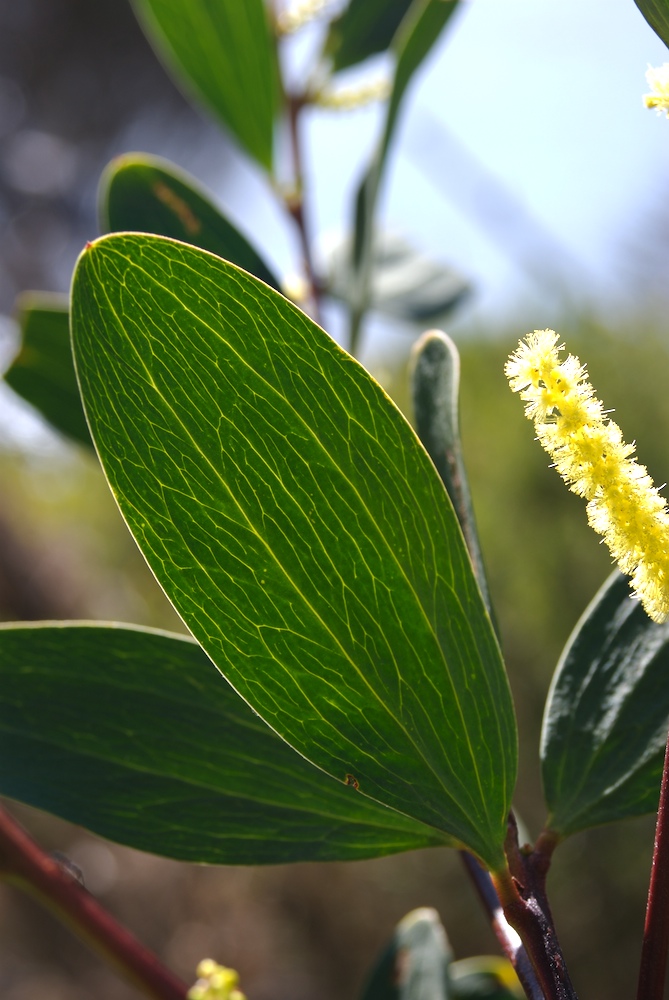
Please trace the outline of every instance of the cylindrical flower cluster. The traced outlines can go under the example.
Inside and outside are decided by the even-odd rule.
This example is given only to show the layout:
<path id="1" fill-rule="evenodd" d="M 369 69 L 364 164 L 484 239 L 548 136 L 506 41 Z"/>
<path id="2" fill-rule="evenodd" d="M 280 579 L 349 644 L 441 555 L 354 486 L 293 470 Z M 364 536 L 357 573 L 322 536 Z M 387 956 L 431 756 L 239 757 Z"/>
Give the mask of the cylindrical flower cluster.
<path id="1" fill-rule="evenodd" d="M 525 415 L 534 422 L 537 438 L 553 460 L 556 468 L 571 490 L 586 498 L 589 524 L 602 536 L 622 571 L 630 576 L 634 591 L 652 620 L 662 623 L 669 614 L 669 509 L 646 471 L 634 458 L 635 446 L 624 443 L 619 425 L 608 418 L 587 377 L 587 370 L 572 354 L 561 361 L 559 353 L 565 349 L 554 330 L 543 330 L 530 333 L 506 363 L 505 370 L 511 387 L 526 403 Z"/>

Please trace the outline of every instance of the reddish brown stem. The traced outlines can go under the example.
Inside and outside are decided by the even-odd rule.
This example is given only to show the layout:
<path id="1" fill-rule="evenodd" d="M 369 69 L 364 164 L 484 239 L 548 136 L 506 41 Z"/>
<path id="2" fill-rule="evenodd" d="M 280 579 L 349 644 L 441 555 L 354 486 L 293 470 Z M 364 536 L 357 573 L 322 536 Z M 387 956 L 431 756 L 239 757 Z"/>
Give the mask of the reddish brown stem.
<path id="1" fill-rule="evenodd" d="M 315 272 L 311 242 L 306 217 L 303 191 L 304 183 L 303 159 L 300 137 L 300 114 L 305 105 L 305 99 L 301 96 L 288 96 L 288 119 L 293 163 L 294 183 L 293 191 L 285 198 L 287 208 L 297 227 L 303 261 L 303 266 L 310 288 L 310 295 L 315 322 L 321 323 L 320 308 L 320 284 Z"/>
<path id="2" fill-rule="evenodd" d="M 466 870 L 470 876 L 489 919 L 493 930 L 504 953 L 512 965 L 529 1000 L 544 1000 L 544 995 L 526 950 L 517 933 L 507 921 L 489 873 L 481 867 L 474 857 L 467 852 L 461 851 L 460 855 Z"/>
<path id="3" fill-rule="evenodd" d="M 637 995 L 637 1000 L 663 1000 L 667 960 L 669 949 L 669 735 L 668 737 L 663 769 L 647 904 Z"/>
<path id="4" fill-rule="evenodd" d="M 557 842 L 556 836 L 548 831 L 541 835 L 535 848 L 519 847 L 515 821 L 512 814 L 509 821 L 507 842 L 505 848 L 509 869 L 492 874 L 494 885 L 508 923 L 517 931 L 524 945 L 546 1000 L 576 1000 L 576 995 L 570 980 L 557 936 L 545 891 L 545 882 L 552 852 Z"/>
<path id="5" fill-rule="evenodd" d="M 161 964 L 157 957 L 142 945 L 103 908 L 57 861 L 42 850 L 4 808 L 0 805 L 0 876 L 31 892 L 126 978 L 154 1000 L 186 1000 L 188 986 Z"/>

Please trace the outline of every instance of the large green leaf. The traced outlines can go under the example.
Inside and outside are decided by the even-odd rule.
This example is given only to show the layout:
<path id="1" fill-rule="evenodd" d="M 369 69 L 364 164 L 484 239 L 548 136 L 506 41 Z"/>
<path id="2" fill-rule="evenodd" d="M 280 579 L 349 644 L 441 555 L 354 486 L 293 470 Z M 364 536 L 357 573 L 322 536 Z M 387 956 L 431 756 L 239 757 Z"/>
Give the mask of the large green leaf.
<path id="1" fill-rule="evenodd" d="M 374 251 L 374 219 L 381 181 L 389 149 L 394 136 L 401 105 L 414 74 L 428 54 L 458 7 L 459 0 L 413 0 L 395 35 L 391 46 L 396 62 L 390 98 L 388 102 L 381 139 L 357 192 L 355 205 L 354 236 L 351 266 L 351 295 L 354 302 L 352 339 L 354 347 L 361 318 L 368 304 Z"/>
<path id="2" fill-rule="evenodd" d="M 437 832 L 363 797 L 315 768 L 279 739 L 234 692 L 192 639 L 150 630 L 93 623 L 0 626 L 0 794 L 31 804 L 134 847 L 189 861 L 250 864 L 362 858 L 445 842 Z"/>
<path id="3" fill-rule="evenodd" d="M 278 105 L 280 88 L 275 43 L 270 30 L 264 0 L 132 0 L 139 19 L 157 53 L 187 94 L 204 104 L 230 129 L 245 149 L 262 165 L 270 170 L 272 162 L 274 120 Z"/>
<path id="4" fill-rule="evenodd" d="M 669 45 L 669 0 L 635 0 L 637 6 L 649 24 L 666 45 Z"/>
<path id="5" fill-rule="evenodd" d="M 349 4 L 341 14 L 331 22 L 325 45 L 325 54 L 331 57 L 334 72 L 345 69 L 362 61 L 374 54 L 387 50 L 413 0 L 350 0 Z"/>
<path id="6" fill-rule="evenodd" d="M 559 663 L 546 706 L 541 745 L 543 780 L 549 812 L 548 825 L 561 835 L 622 818 L 640 815 L 657 810 L 664 749 L 669 721 L 669 622 L 659 626 L 650 620 L 639 603 L 630 598 L 628 580 L 616 572 L 597 595 L 576 628 Z"/>
<path id="7" fill-rule="evenodd" d="M 128 154 L 112 161 L 103 175 L 100 193 L 101 228 L 103 232 L 137 231 L 157 234 L 181 240 L 210 251 L 238 265 L 279 290 L 279 283 L 260 256 L 247 240 L 211 202 L 194 178 L 163 159 L 145 154 Z"/>
<path id="8" fill-rule="evenodd" d="M 4 377 L 12 389 L 34 406 L 55 428 L 78 443 L 93 447 L 82 407 L 73 364 L 70 342 L 68 301 L 66 297 L 36 293 L 25 293 L 17 301 L 17 311 L 22 337 L 21 348 Z"/>
<path id="9" fill-rule="evenodd" d="M 82 394 L 103 465 L 125 518 L 160 583 L 204 649 L 240 693 L 282 737 L 324 770 L 376 799 L 453 836 L 494 868 L 504 865 L 502 846 L 516 763 L 515 723 L 503 664 L 454 513 L 433 466 L 406 421 L 372 378 L 296 307 L 245 272 L 196 248 L 155 237 L 129 234 L 106 237 L 90 245 L 80 258 L 73 285 L 73 341 Z"/>

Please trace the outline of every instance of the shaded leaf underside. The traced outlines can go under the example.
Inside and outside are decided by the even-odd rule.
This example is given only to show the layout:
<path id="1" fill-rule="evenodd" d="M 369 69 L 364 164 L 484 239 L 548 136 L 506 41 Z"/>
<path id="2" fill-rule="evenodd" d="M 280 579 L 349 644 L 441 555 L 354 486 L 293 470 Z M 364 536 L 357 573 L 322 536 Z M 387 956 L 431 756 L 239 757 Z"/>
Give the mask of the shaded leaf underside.
<path id="1" fill-rule="evenodd" d="M 68 303 L 66 297 L 27 292 L 18 300 L 18 314 L 22 337 L 21 348 L 4 378 L 15 391 L 38 410 L 53 427 L 78 443 L 93 448 L 81 402 L 73 363 L 70 340 Z"/>
<path id="2" fill-rule="evenodd" d="M 149 630 L 89 623 L 0 626 L 0 793 L 53 813 L 126 845 L 183 860 L 213 863 L 255 864 L 315 860 L 348 860 L 448 842 L 435 831 L 370 801 L 312 766 L 275 735 L 235 693 L 192 639 Z"/>
<path id="3" fill-rule="evenodd" d="M 551 828 L 564 835 L 592 826 L 654 811 L 657 807 L 665 744 L 669 722 L 669 623 L 658 625 L 650 620 L 640 604 L 630 597 L 628 580 L 617 572 L 599 592 L 574 631 L 557 669 L 547 703 L 542 732 L 542 772 Z"/>
<path id="4" fill-rule="evenodd" d="M 210 200 L 195 179 L 166 160 L 145 154 L 130 154 L 113 159 L 106 170 L 101 183 L 100 211 L 102 232 L 134 231 L 157 234 L 190 243 L 230 261 L 278 289 L 279 282 L 250 243 Z"/>

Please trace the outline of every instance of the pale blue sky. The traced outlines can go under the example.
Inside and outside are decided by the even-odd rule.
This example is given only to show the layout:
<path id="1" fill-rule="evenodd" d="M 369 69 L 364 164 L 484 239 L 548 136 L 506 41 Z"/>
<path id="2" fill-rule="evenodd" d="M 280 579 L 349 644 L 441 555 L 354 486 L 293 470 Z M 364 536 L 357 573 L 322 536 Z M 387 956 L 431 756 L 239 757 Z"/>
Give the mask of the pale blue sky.
<path id="1" fill-rule="evenodd" d="M 492 331 L 512 317 L 520 330 L 558 325 L 562 306 L 552 293 L 557 285 L 577 296 L 586 283 L 597 308 L 620 311 L 625 282 L 624 259 L 644 225 L 669 198 L 669 121 L 643 108 L 646 65 L 669 61 L 669 52 L 650 29 L 631 0 L 464 0 L 462 14 L 433 52 L 410 92 L 387 179 L 382 220 L 433 256 L 457 267 L 475 286 L 476 296 L 448 325 L 456 334 L 472 327 Z M 347 221 L 351 196 L 378 134 L 380 110 L 373 108 L 345 115 L 311 111 L 307 131 L 307 164 L 311 181 L 313 229 L 319 234 L 341 229 Z M 218 195 L 234 220 L 249 233 L 282 273 L 295 267 L 294 238 L 265 184 L 240 157 L 233 184 L 217 190 L 218 166 L 209 146 L 190 163 L 162 144 L 157 149 L 195 171 Z"/>
<path id="2" fill-rule="evenodd" d="M 659 201 L 669 197 L 669 122 L 642 107 L 646 67 L 669 60 L 669 52 L 645 22 L 632 0 L 467 0 L 462 14 L 434 51 L 410 92 L 388 177 L 383 216 L 389 226 L 410 236 L 421 248 L 453 264 L 473 279 L 478 292 L 475 305 L 461 314 L 458 325 L 524 310 L 536 325 L 550 325 L 556 306 L 544 292 L 556 279 L 575 292 L 585 272 L 594 298 L 604 303 L 619 292 L 622 248 Z M 372 109 L 344 115 L 312 111 L 308 129 L 308 167 L 313 184 L 315 229 L 320 233 L 342 227 L 351 194 L 378 132 L 379 111 Z M 290 268 L 290 241 L 266 199 L 260 198 L 252 229 L 257 226 L 277 263 Z M 545 274 L 546 284 L 526 277 L 528 268 Z M 259 186 L 248 179 L 248 202 L 260 194 Z M 548 315 L 540 316 L 542 302 Z"/>

